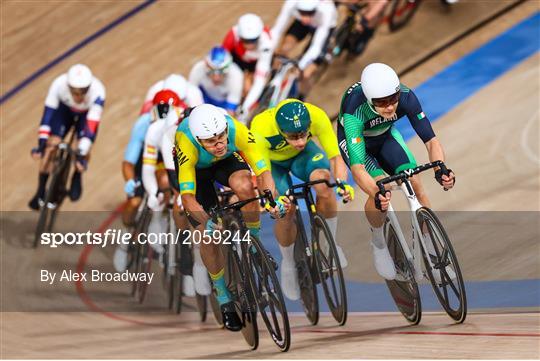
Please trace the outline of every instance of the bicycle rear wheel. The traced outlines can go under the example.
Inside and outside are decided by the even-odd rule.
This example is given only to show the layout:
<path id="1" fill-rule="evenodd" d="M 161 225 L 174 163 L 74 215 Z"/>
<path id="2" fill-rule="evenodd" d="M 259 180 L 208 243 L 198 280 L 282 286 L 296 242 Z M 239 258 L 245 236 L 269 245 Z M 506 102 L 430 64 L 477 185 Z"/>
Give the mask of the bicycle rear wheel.
<path id="1" fill-rule="evenodd" d="M 386 283 L 392 297 L 398 309 L 408 322 L 414 325 L 418 324 L 421 319 L 421 299 L 416 280 L 415 281 L 413 267 L 407 259 L 402 246 L 397 235 L 393 225 L 387 220 L 385 226 L 386 241 L 396 269 L 397 277 L 393 280 L 386 280 Z"/>
<path id="2" fill-rule="evenodd" d="M 421 0 L 393 0 L 388 18 L 388 23 L 390 31 L 394 32 L 400 29 L 406 25 L 412 18 L 419 7 Z"/>
<path id="3" fill-rule="evenodd" d="M 202 295 L 196 294 L 196 299 L 197 307 L 199 314 L 201 322 L 206 322 L 207 316 L 208 310 L 207 312 L 208 306 L 208 297 Z"/>
<path id="4" fill-rule="evenodd" d="M 312 325 L 317 325 L 319 318 L 319 309 L 317 289 L 313 276 L 316 272 L 312 272 L 315 268 L 311 249 L 306 238 L 301 218 L 300 212 L 297 207 L 296 221 L 297 225 L 297 238 L 294 247 L 295 260 L 300 288 L 301 298 L 302 305 L 306 316 Z"/>
<path id="5" fill-rule="evenodd" d="M 214 318 L 217 324 L 222 328 L 224 327 L 222 316 L 218 302 L 215 295 L 214 291 L 213 290 L 209 297 L 211 309 L 214 316 Z"/>
<path id="6" fill-rule="evenodd" d="M 274 342 L 282 352 L 288 351 L 291 341 L 290 329 L 288 316 L 282 291 L 275 272 L 274 266 L 268 258 L 266 251 L 256 238 L 250 237 L 251 248 L 249 248 L 248 267 L 252 268 L 251 279 L 253 292 L 259 311 L 268 331 Z"/>
<path id="7" fill-rule="evenodd" d="M 335 243 L 325 220 L 318 213 L 313 217 L 312 228 L 312 245 L 315 262 L 320 282 L 327 302 L 333 316 L 339 325 L 345 325 L 347 318 L 347 304 L 345 284 L 343 273 L 340 263 Z"/>
<path id="8" fill-rule="evenodd" d="M 452 246 L 449 238 L 444 228 L 438 218 L 433 211 L 425 207 L 423 207 L 416 211 L 416 215 L 427 250 L 422 249 L 422 253 L 426 272 L 431 283 L 434 291 L 440 303 L 446 312 L 456 323 L 460 323 L 464 322 L 467 312 L 467 308 L 466 293 L 462 275 L 455 252 Z M 429 259 L 433 265 L 431 269 Z"/>

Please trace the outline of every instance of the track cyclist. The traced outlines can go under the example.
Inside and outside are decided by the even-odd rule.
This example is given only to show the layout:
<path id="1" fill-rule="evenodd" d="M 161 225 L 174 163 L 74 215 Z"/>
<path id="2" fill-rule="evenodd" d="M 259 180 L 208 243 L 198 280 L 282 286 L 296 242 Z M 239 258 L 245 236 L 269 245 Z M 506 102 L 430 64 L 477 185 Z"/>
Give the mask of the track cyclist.
<path id="1" fill-rule="evenodd" d="M 374 63 L 366 66 L 361 75 L 361 80 L 347 89 L 341 101 L 338 129 L 338 141 L 343 155 L 350 167 L 355 181 L 368 196 L 365 206 L 366 216 L 371 226 L 372 234 L 372 245 L 375 266 L 378 273 L 387 280 L 393 280 L 397 274 L 384 238 L 383 226 L 391 196 L 390 190 L 381 195 L 375 182 L 384 177 L 384 172 L 392 175 L 417 166 L 416 161 L 399 132 L 392 124 L 406 115 L 410 123 L 425 145 L 431 162 L 438 160 L 444 161 L 444 154 L 442 146 L 436 137 L 430 123 L 413 91 L 400 83 L 398 76 L 390 66 L 380 63 Z M 411 182 L 420 203 L 429 207 L 430 203 L 418 176 L 412 176 Z M 455 182 L 454 173 L 450 170 L 449 175 L 444 175 L 438 167 L 435 171 L 435 179 L 446 189 L 451 189 Z"/>
<path id="2" fill-rule="evenodd" d="M 314 105 L 294 99 L 286 99 L 273 108 L 267 110 L 254 117 L 251 126 L 251 130 L 255 136 L 267 163 L 271 164 L 271 171 L 279 194 L 284 195 L 292 184 L 290 172 L 304 182 L 322 179 L 330 180 L 331 172 L 335 179 L 344 183 L 345 191 L 337 190 L 336 192 L 347 200 L 353 200 L 355 190 L 343 180 L 347 178 L 347 168 L 342 158 L 331 122 L 326 113 Z M 294 257 L 294 244 L 296 237 L 296 228 L 294 206 L 290 210 L 284 218 L 277 220 L 275 227 L 275 233 L 282 254 L 281 275 L 281 284 L 283 292 L 289 299 L 296 300 L 300 297 L 299 282 Z M 337 220 L 337 204 L 334 191 L 323 184 L 314 185 L 316 193 L 317 209 L 326 219 L 332 235 L 336 240 Z M 341 247 L 337 245 L 338 255 L 343 268 L 347 266 L 347 260 Z M 324 151 L 315 144 L 313 138 L 318 138 Z"/>
<path id="3" fill-rule="evenodd" d="M 216 46 L 211 49 L 204 60 L 199 61 L 192 67 L 189 77 L 189 82 L 194 85 L 199 87 L 203 95 L 204 102 L 210 104 L 226 109 L 230 115 L 235 116 L 237 108 L 239 105 L 242 95 L 243 80 L 244 76 L 242 70 L 233 62 L 231 54 L 224 48 L 220 46 Z"/>
<path id="4" fill-rule="evenodd" d="M 67 73 L 60 75 L 52 82 L 45 100 L 45 106 L 39 129 L 38 146 L 32 149 L 31 153 L 33 158 L 40 161 L 39 170 L 38 187 L 35 194 L 28 204 L 31 209 L 38 210 L 43 204 L 47 182 L 52 165 L 51 161 L 56 149 L 72 126 L 75 126 L 78 142 L 77 146 L 76 165 L 71 181 L 69 196 L 72 201 L 78 200 L 82 193 L 82 174 L 87 168 L 92 145 L 96 138 L 105 102 L 105 88 L 101 81 L 94 76 L 88 66 L 81 64 L 77 64 L 70 67 Z"/>
<path id="5" fill-rule="evenodd" d="M 273 45 L 270 36 L 269 28 L 265 27 L 260 17 L 254 14 L 249 13 L 240 17 L 237 24 L 230 29 L 223 40 L 222 45 L 233 56 L 233 61 L 241 68 L 244 73 L 243 95 L 244 99 L 238 111 L 239 120 L 245 123 L 251 110 L 261 96 L 270 73 L 271 67 Z"/>
<path id="6" fill-rule="evenodd" d="M 289 56 L 295 46 L 309 35 L 311 36 L 310 42 L 299 62 L 298 65 L 302 73 L 302 78 L 299 89 L 299 99 L 303 100 L 308 93 L 311 87 L 310 79 L 317 69 L 319 64 L 323 61 L 326 50 L 331 34 L 337 23 L 337 10 L 333 1 L 329 0 L 286 0 L 276 21 L 271 31 L 272 39 L 276 48 L 284 32 L 285 36 L 281 44 L 280 48 L 275 51 L 278 55 Z M 292 19 L 294 19 L 286 32 L 285 31 L 286 27 Z"/>
<path id="7" fill-rule="evenodd" d="M 122 220 L 125 226 L 129 228 L 133 226 L 133 223 L 144 194 L 144 188 L 142 184 L 142 159 L 145 137 L 151 123 L 155 121 L 159 118 L 159 110 L 154 100 L 155 96 L 160 90 L 167 89 L 174 91 L 178 96 L 187 106 L 192 107 L 203 103 L 203 99 L 201 91 L 196 87 L 188 83 L 183 76 L 176 74 L 171 74 L 163 80 L 158 81 L 149 88 L 144 103 L 141 109 L 141 113 L 132 128 L 131 135 L 124 154 L 124 158 L 122 164 L 122 172 L 125 183 L 124 190 L 126 194 L 127 200 L 122 212 Z M 124 271 L 128 263 L 127 245 L 119 245 L 116 249 L 113 260 L 114 265 L 116 270 L 120 272 Z M 161 182 L 166 182 L 167 175 L 163 170 L 159 169 L 157 177 L 162 179 Z M 146 99 L 151 94 L 150 104 Z M 184 94 L 185 102 L 180 94 Z"/>
<path id="8" fill-rule="evenodd" d="M 275 194 L 275 186 L 267 164 L 259 151 L 254 137 L 245 125 L 228 115 L 224 109 L 208 104 L 203 104 L 193 109 L 187 118 L 180 123 L 176 133 L 175 156 L 178 173 L 178 181 L 184 208 L 193 227 L 200 232 L 206 230 L 212 232 L 220 228 L 206 212 L 217 203 L 217 197 L 214 191 L 214 181 L 231 188 L 240 200 L 255 197 L 256 193 L 252 183 L 250 166 L 257 177 L 258 190 L 268 189 Z M 224 262 L 220 254 L 218 245 L 213 242 L 207 244 L 201 241 L 201 254 L 205 265 L 209 272 L 221 310 L 225 327 L 233 331 L 240 331 L 242 322 L 237 315 L 233 300 L 224 280 Z M 251 235 L 255 237 L 259 237 L 260 225 L 259 205 L 253 201 L 242 209 L 244 219 Z M 289 199 L 282 197 L 277 200 L 274 209 L 267 204 L 265 208 L 273 217 L 279 218 L 285 215 L 290 206 Z"/>

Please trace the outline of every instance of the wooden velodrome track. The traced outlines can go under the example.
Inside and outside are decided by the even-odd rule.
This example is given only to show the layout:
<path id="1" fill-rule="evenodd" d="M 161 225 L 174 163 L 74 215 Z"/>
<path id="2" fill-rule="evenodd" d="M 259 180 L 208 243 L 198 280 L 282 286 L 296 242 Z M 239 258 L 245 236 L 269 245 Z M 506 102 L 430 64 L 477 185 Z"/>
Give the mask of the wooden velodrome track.
<path id="1" fill-rule="evenodd" d="M 282 3 L 275 1 L 239 2 L 221 1 L 179 2 L 159 0 L 45 72 L 1 106 L 1 158 L 0 162 L 2 322 L 0 344 L 2 358 L 417 358 L 540 358 L 538 299 L 530 307 L 472 308 L 465 325 L 454 325 L 440 312 L 426 313 L 420 326 L 411 327 L 395 312 L 352 312 L 346 326 L 337 328 L 329 317 L 323 317 L 319 326 L 309 328 L 304 316 L 292 315 L 293 341 L 290 353 L 280 355 L 262 329 L 260 350 L 249 353 L 241 336 L 217 329 L 211 321 L 201 325 L 195 313 L 185 312 L 180 317 L 163 311 L 158 285 L 152 288 L 149 303 L 141 307 L 128 297 L 128 286 L 122 284 L 84 285 L 84 290 L 70 282 L 51 289 L 39 282 L 39 269 L 74 269 L 83 262 L 94 268 L 111 269 L 112 249 L 64 248 L 30 250 L 25 245 L 35 226 L 36 215 L 26 211 L 26 202 L 35 190 L 36 167 L 28 153 L 35 143 L 44 98 L 51 80 L 75 62 L 86 62 L 107 87 L 107 104 L 89 170 L 84 179 L 84 197 L 78 204 L 66 204 L 64 210 L 90 211 L 86 221 L 65 219 L 57 226 L 61 230 L 108 228 L 104 223 L 123 198 L 120 164 L 131 128 L 149 85 L 171 72 L 188 73 L 191 66 L 216 43 L 243 12 L 253 11 L 262 16 L 266 23 L 272 24 Z M 459 174 L 455 191 L 444 193 L 429 176 L 424 179 L 435 209 L 459 211 L 449 225 L 467 282 L 531 280 L 537 289 L 540 277 L 538 213 L 540 209 L 539 138 L 539 76 L 540 58 L 537 52 L 444 115 L 433 126 L 445 147 L 449 165 Z M 1 91 L 2 95 L 45 64 L 136 6 L 136 2 L 51 2 L 1 1 Z M 335 64 L 308 99 L 333 114 L 337 110 L 343 89 L 358 78 L 363 65 L 373 61 L 388 62 L 399 71 L 447 40 L 507 5 L 508 1 L 463 1 L 447 13 L 437 2 L 425 1 L 410 25 L 394 35 L 381 28 L 365 55 L 352 64 Z M 414 88 L 461 57 L 539 10 L 538 1 L 527 1 L 435 57 L 402 78 L 404 83 Z M 351 263 L 346 273 L 349 280 L 382 284 L 372 266 L 366 225 L 357 225 L 363 214 L 350 212 L 351 222 L 340 221 L 340 240 L 348 253 L 366 262 Z M 487 225 L 463 220 L 485 210 L 503 216 Z M 417 139 L 408 143 L 420 162 L 427 160 L 424 148 Z M 364 202 L 360 199 L 343 210 L 360 210 Z"/>

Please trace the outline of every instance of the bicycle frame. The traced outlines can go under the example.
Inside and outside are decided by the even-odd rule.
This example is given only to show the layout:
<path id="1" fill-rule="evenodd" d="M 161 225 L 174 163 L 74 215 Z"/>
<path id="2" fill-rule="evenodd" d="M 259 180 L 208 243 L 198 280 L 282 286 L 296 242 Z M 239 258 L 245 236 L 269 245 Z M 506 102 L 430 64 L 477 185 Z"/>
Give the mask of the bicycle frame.
<path id="1" fill-rule="evenodd" d="M 411 184 L 408 178 L 415 174 L 419 173 L 425 170 L 439 166 L 443 169 L 447 169 L 442 162 L 436 161 L 416 168 L 388 178 L 384 183 L 389 183 L 395 181 L 401 181 L 401 185 L 391 185 L 390 190 L 401 190 L 407 199 L 411 214 L 412 236 L 412 243 L 413 251 L 412 253 L 404 235 L 392 205 L 390 204 L 387 212 L 387 216 L 394 229 L 408 261 L 413 266 L 415 273 L 415 278 L 418 282 L 424 278 L 424 273 L 422 272 L 421 255 L 421 248 L 428 255 L 428 250 L 421 234 L 422 234 L 416 215 L 417 210 L 423 207 L 418 200 Z M 429 257 L 427 257 L 429 267 L 433 269 L 434 265 Z M 379 181 L 377 183 L 380 189 L 383 183 Z"/>
<path id="2" fill-rule="evenodd" d="M 274 107 L 281 101 L 289 97 L 292 89 L 298 76 L 293 73 L 297 66 L 296 62 L 288 59 L 284 61 L 283 59 L 284 63 L 276 73 L 269 83 L 269 89 L 272 89 L 272 93 L 269 101 L 268 108 Z"/>

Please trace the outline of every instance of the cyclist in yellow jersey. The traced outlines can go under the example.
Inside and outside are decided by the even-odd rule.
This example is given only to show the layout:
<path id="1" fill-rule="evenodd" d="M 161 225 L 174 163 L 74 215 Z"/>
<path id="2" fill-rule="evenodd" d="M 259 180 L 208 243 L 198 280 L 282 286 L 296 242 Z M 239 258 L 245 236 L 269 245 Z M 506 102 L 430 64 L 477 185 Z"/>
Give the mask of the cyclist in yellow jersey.
<path id="1" fill-rule="evenodd" d="M 202 232 L 206 230 L 212 232 L 219 228 L 206 212 L 218 203 L 214 187 L 214 181 L 231 188 L 241 200 L 255 197 L 256 193 L 251 180 L 250 165 L 257 178 L 257 185 L 260 190 L 270 189 L 275 195 L 275 186 L 269 169 L 269 165 L 260 152 L 254 137 L 245 125 L 228 115 L 225 110 L 209 104 L 203 104 L 194 108 L 189 115 L 178 127 L 175 138 L 175 160 L 182 203 L 193 227 Z M 220 305 L 225 327 L 233 331 L 240 331 L 242 322 L 237 315 L 234 304 L 224 279 L 224 263 L 217 244 L 201 242 L 200 248 L 202 259 L 208 271 L 217 294 L 217 299 Z M 260 228 L 260 215 L 257 202 L 252 202 L 242 209 L 244 219 L 251 235 L 258 237 Z M 289 200 L 282 196 L 273 208 L 268 205 L 264 208 L 275 218 L 283 217 L 289 208 Z"/>
<path id="2" fill-rule="evenodd" d="M 273 108 L 267 110 L 254 117 L 251 127 L 266 163 L 269 164 L 279 194 L 283 196 L 292 183 L 290 172 L 303 181 L 312 181 L 322 179 L 330 180 L 330 173 L 344 184 L 346 191 L 336 190 L 338 194 L 348 200 L 352 200 L 354 196 L 354 189 L 343 180 L 347 178 L 347 168 L 340 153 L 336 137 L 330 119 L 324 111 L 314 105 L 294 99 L 286 99 Z M 275 232 L 283 258 L 281 266 L 281 284 L 284 294 L 290 299 L 294 300 L 300 298 L 300 293 L 294 257 L 294 243 L 296 236 L 295 212 L 293 206 L 286 216 L 276 222 Z M 316 193 L 317 210 L 324 216 L 335 240 L 337 225 L 337 204 L 334 192 L 324 184 L 318 184 L 314 186 Z M 347 264 L 346 259 L 341 247 L 337 246 L 340 262 L 344 268 Z M 318 138 L 323 150 L 316 145 L 312 138 Z"/>

